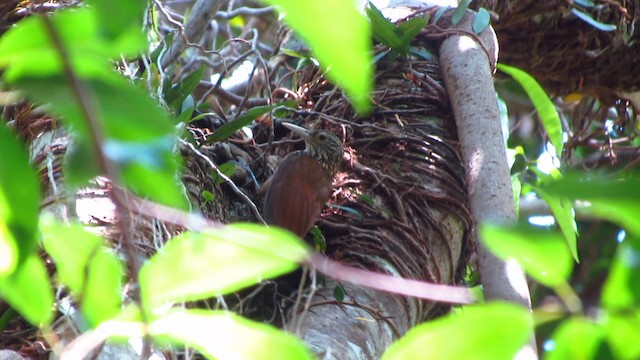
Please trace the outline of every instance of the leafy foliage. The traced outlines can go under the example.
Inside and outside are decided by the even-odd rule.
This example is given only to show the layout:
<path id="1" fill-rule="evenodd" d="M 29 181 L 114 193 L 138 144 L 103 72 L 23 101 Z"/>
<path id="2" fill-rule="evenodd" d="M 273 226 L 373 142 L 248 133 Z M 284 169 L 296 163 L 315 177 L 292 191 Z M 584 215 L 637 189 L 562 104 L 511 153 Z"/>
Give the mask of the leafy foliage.
<path id="1" fill-rule="evenodd" d="M 121 301 L 124 268 L 120 259 L 103 245 L 103 239 L 77 224 L 66 225 L 44 217 L 37 225 L 41 196 L 37 175 L 28 164 L 30 159 L 11 131 L 2 125 L 0 137 L 0 297 L 32 324 L 46 328 L 54 318 L 54 298 L 47 269 L 36 252 L 38 239 L 57 267 L 56 282 L 66 287 L 81 306 L 82 314 L 91 328 L 121 322 L 133 312 L 135 319 L 128 324 L 140 325 L 157 343 L 193 347 L 210 357 L 306 359 L 311 357 L 300 341 L 277 330 L 224 311 L 185 311 L 173 304 L 225 294 L 291 271 L 308 255 L 309 249 L 291 234 L 254 225 L 237 224 L 202 232 L 186 232 L 175 238 L 141 267 L 138 280 L 142 304 L 123 309 Z M 149 47 L 139 22 L 147 2 L 92 0 L 90 6 L 50 15 L 53 32 L 40 14 L 20 22 L 0 39 L 0 66 L 5 84 L 22 91 L 30 100 L 48 107 L 72 133 L 74 142 L 65 159 L 65 179 L 68 186 L 81 186 L 107 170 L 105 164 L 115 167 L 116 181 L 140 196 L 184 210 L 188 207 L 181 188 L 175 182 L 181 164 L 176 154 L 176 124 L 188 120 L 197 105 L 192 95 L 204 71 L 199 69 L 175 84 L 167 77 L 161 94 L 173 117 L 145 90 L 114 71 L 112 60 L 124 56 L 136 56 Z M 598 358 L 603 348 L 609 348 L 615 358 L 640 358 L 640 283 L 637 275 L 640 262 L 640 186 L 637 174 L 607 175 L 561 172 L 558 166 L 548 175 L 529 161 L 536 158 L 521 148 L 512 167 L 516 196 L 536 194 L 548 204 L 561 233 L 551 226 L 544 228 L 521 224 L 512 228 L 484 223 L 478 231 L 485 244 L 500 257 L 516 259 L 537 282 L 552 289 L 571 312 L 552 315 L 563 318 L 551 336 L 552 345 L 547 358 Z M 398 55 L 411 54 L 410 42 L 429 20 L 418 16 L 398 25 L 389 22 L 372 4 L 367 9 L 369 23 L 349 1 L 265 1 L 279 6 L 287 21 L 307 40 L 331 79 L 345 88 L 359 112 L 368 111 L 371 73 L 370 34 Z M 387 351 L 385 359 L 437 357 L 450 358 L 511 358 L 527 339 L 532 320 L 525 310 L 506 304 L 495 303 L 461 308 L 456 314 L 416 327 Z M 581 306 L 570 306 L 576 297 L 569 283 L 580 252 L 575 212 L 612 223 L 624 229 L 600 295 L 599 319 L 581 314 Z M 537 81 L 523 71 L 501 64 L 499 69 L 515 78 L 532 101 L 558 157 L 563 153 L 564 135 L 557 109 Z M 263 114 L 296 104 L 286 102 L 251 109 L 214 131 L 210 141 L 222 141 Z M 616 30 L 614 25 L 600 23 L 582 10 L 596 5 L 593 1 L 573 1 L 572 14 L 602 31 Z M 473 29 L 477 34 L 489 26 L 490 14 L 482 8 L 474 18 Z M 462 1 L 452 16 L 453 23 L 459 22 L 471 1 Z M 346 296 L 340 285 L 333 292 L 339 302 Z M 536 310 L 538 318 L 544 317 L 545 309 Z M 456 339 L 459 346 L 451 346 L 450 339 Z M 115 334 L 127 335 L 124 327 Z M 225 171 L 234 171 L 231 162 Z M 445 7 L 433 17 L 441 17 Z M 213 193 L 205 196 L 213 202 Z"/>

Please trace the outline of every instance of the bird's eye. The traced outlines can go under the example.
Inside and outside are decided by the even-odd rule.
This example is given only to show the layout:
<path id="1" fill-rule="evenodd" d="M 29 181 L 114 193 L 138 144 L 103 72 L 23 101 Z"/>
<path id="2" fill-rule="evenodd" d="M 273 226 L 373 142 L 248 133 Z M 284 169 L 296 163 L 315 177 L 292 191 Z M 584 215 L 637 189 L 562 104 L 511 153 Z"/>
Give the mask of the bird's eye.
<path id="1" fill-rule="evenodd" d="M 318 135 L 318 140 L 322 141 L 322 142 L 326 141 L 327 137 L 325 134 L 322 133 Z"/>

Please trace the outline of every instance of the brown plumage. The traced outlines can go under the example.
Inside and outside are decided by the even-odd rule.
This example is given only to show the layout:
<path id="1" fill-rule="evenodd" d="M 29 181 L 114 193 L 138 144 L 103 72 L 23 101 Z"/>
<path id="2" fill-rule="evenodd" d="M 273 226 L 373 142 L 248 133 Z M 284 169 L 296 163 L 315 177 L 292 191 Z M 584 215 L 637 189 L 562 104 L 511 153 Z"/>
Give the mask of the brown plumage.
<path id="1" fill-rule="evenodd" d="M 341 140 L 330 132 L 322 130 L 310 130 L 288 123 L 283 123 L 283 125 L 304 139 L 306 145 L 305 149 L 290 154 L 281 162 L 273 175 L 268 181 L 268 188 L 265 199 L 263 213 L 264 220 L 269 224 L 285 228 L 301 237 L 305 235 L 316 221 L 330 196 L 332 191 L 332 181 L 339 168 L 343 152 Z"/>

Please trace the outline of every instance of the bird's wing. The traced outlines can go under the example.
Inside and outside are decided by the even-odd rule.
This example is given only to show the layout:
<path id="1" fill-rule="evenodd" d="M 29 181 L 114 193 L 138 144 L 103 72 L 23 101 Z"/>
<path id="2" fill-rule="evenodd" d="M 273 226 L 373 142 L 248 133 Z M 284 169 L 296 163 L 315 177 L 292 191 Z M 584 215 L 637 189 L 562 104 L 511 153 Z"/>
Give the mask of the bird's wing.
<path id="1" fill-rule="evenodd" d="M 285 228 L 301 237 L 305 235 L 314 224 L 331 193 L 331 180 L 328 174 L 316 160 L 310 157 L 302 155 L 293 155 L 286 158 L 279 166 L 271 180 L 271 185 L 267 191 L 263 214 L 265 221 L 269 224 Z"/>

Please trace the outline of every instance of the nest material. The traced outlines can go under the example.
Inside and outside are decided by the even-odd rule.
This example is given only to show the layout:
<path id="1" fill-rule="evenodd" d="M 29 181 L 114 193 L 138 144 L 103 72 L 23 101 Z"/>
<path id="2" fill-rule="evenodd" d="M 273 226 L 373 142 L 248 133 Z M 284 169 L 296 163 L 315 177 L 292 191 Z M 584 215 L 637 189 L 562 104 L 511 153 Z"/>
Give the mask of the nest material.
<path id="1" fill-rule="evenodd" d="M 564 95 L 574 92 L 586 93 L 607 100 L 622 92 L 640 91 L 640 28 L 636 25 L 640 19 L 640 9 L 637 1 L 627 0 L 614 1 L 596 0 L 596 7 L 584 8 L 565 0 L 540 0 L 513 1 L 481 0 L 476 3 L 476 7 L 484 7 L 497 14 L 497 19 L 491 20 L 500 44 L 500 62 L 519 67 L 533 75 L 551 94 Z M 588 14 L 600 23 L 617 25 L 617 30 L 608 32 L 600 30 L 571 13 L 571 6 Z"/>
<path id="2" fill-rule="evenodd" d="M 301 121 L 306 127 L 322 127 L 343 135 L 346 149 L 344 172 L 339 173 L 334 182 L 333 206 L 325 210 L 318 224 L 327 240 L 327 255 L 346 264 L 410 278 L 440 283 L 460 283 L 471 249 L 470 232 L 472 223 L 467 206 L 467 196 L 464 169 L 458 154 L 456 130 L 447 96 L 440 78 L 439 66 L 432 62 L 414 60 L 380 61 L 373 99 L 377 109 L 367 118 L 358 118 L 345 98 L 312 70 L 300 75 L 304 97 L 301 102 L 308 105 L 307 117 Z M 408 317 L 421 322 L 444 311 L 444 307 L 435 311 L 433 303 L 422 303 L 417 317 Z"/>

